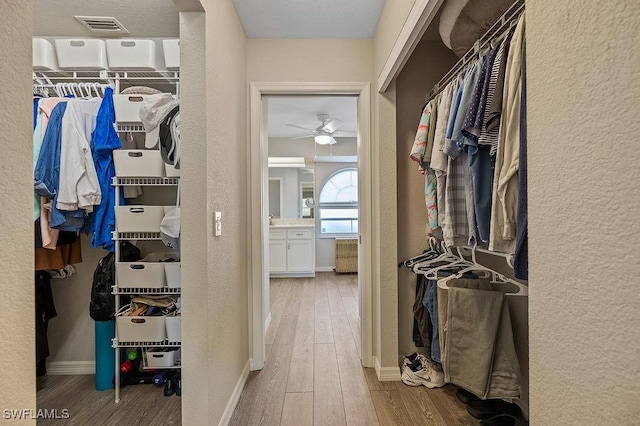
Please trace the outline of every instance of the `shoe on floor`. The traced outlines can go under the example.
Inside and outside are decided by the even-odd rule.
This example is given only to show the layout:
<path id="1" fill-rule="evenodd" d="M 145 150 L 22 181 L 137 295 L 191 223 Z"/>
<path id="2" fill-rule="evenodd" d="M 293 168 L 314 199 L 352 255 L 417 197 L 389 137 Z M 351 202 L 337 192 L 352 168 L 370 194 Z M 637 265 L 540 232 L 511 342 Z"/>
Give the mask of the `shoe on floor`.
<path id="1" fill-rule="evenodd" d="M 437 388 L 445 385 L 444 374 L 439 366 L 435 363 L 425 358 L 423 359 L 425 360 L 417 359 L 412 363 L 403 367 L 401 378 L 404 383 L 410 386 L 418 386 L 422 385 L 428 388 Z"/>
<path id="2" fill-rule="evenodd" d="M 466 407 L 469 414 L 474 417 L 481 420 L 485 420 L 500 414 L 509 414 L 514 416 L 518 416 L 521 414 L 518 406 L 499 399 L 490 399 L 488 400 L 481 400 L 471 401 Z"/>
<path id="3" fill-rule="evenodd" d="M 509 414 L 499 414 L 497 415 L 485 420 L 481 420 L 480 424 L 487 426 L 527 426 L 528 422 L 520 416 L 516 416 Z"/>
<path id="4" fill-rule="evenodd" d="M 469 404 L 472 401 L 480 400 L 479 399 L 476 395 L 462 388 L 459 388 L 456 392 L 456 396 L 458 400 L 465 404 Z"/>

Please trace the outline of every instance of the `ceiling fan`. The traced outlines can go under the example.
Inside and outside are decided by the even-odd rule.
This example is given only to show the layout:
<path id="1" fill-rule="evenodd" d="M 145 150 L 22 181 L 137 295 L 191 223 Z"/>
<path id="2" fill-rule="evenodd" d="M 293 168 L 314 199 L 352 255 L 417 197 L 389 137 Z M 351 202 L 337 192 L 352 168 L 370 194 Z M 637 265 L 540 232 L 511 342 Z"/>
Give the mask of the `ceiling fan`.
<path id="1" fill-rule="evenodd" d="M 314 129 L 302 127 L 297 125 L 287 124 L 288 127 L 291 127 L 305 130 L 311 133 L 309 134 L 291 139 L 300 139 L 314 137 L 315 143 L 322 145 L 332 145 L 337 143 L 334 137 L 334 133 L 338 130 L 343 123 L 343 121 L 335 118 L 329 121 L 330 115 L 322 113 L 317 115 L 317 120 L 323 123 Z"/>

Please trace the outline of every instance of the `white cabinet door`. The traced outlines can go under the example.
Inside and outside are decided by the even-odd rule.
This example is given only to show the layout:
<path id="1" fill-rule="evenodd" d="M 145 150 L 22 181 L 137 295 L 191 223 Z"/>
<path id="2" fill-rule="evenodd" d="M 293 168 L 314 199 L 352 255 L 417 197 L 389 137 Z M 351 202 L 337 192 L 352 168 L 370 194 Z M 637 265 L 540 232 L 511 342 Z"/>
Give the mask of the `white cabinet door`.
<path id="1" fill-rule="evenodd" d="M 287 270 L 290 272 L 314 272 L 315 268 L 314 249 L 313 240 L 292 240 L 288 240 L 288 245 Z"/>
<path id="2" fill-rule="evenodd" d="M 269 243 L 269 272 L 287 272 L 287 240 L 271 240 Z"/>

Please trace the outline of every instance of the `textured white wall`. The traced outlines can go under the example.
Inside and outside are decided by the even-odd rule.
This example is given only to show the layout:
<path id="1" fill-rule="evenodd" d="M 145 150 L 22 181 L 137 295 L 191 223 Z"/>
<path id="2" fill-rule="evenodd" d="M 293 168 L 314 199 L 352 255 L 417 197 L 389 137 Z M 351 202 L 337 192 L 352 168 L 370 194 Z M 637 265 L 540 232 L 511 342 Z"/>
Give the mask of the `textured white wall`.
<path id="1" fill-rule="evenodd" d="M 185 158 L 185 170 L 189 158 L 195 166 L 184 180 L 192 179 L 192 184 L 184 191 L 185 201 L 184 210 L 188 217 L 183 219 L 190 233 L 188 241 L 193 244 L 184 255 L 190 257 L 188 285 L 193 285 L 192 291 L 185 289 L 185 302 L 195 309 L 190 313 L 188 337 L 184 344 L 192 344 L 191 359 L 185 359 L 189 364 L 189 379 L 192 386 L 183 405 L 183 424 L 218 424 L 234 389 L 248 360 L 248 341 L 247 212 L 247 164 L 248 160 L 247 109 L 246 38 L 231 0 L 203 0 L 206 13 L 205 23 L 198 20 L 197 28 L 206 27 L 206 47 L 198 34 L 190 34 L 194 43 L 187 53 L 184 47 L 183 61 L 194 61 L 190 76 L 196 81 L 204 74 L 206 83 L 200 86 L 199 96 L 195 92 L 198 87 L 190 86 L 190 106 L 201 111 L 190 110 L 198 122 L 192 124 L 203 131 L 201 124 L 206 122 L 206 134 L 192 134 L 194 144 Z M 222 236 L 213 237 L 213 211 L 222 211 Z"/>
<path id="2" fill-rule="evenodd" d="M 640 246 L 640 186 L 638 138 L 635 124 L 640 103 L 640 4 L 636 1 L 568 1 L 538 0 L 527 4 L 527 29 L 528 115 L 530 296 L 529 300 L 531 405 L 531 421 L 540 425 L 578 424 L 582 425 L 637 424 L 640 417 L 640 319 L 638 281 L 640 266 L 637 256 Z"/>
<path id="3" fill-rule="evenodd" d="M 319 40 L 297 39 L 249 39 L 247 48 L 248 66 L 247 70 L 249 82 L 364 82 L 372 80 L 372 44 L 370 40 L 358 40 L 350 39 L 346 40 L 332 39 Z M 326 58 L 330 59 L 329 65 Z"/>
<path id="4" fill-rule="evenodd" d="M 422 41 L 418 45 L 396 80 L 397 150 L 398 234 L 398 258 L 399 262 L 421 253 L 427 246 L 427 213 L 424 197 L 424 176 L 418 172 L 416 163 L 409 159 L 421 113 L 426 100 L 427 93 L 458 59 L 455 55 L 440 42 L 430 41 Z M 408 268 L 398 268 L 398 299 L 399 351 L 401 355 L 415 352 L 412 338 L 413 322 L 413 302 L 415 298 L 415 288 L 416 276 Z"/>
<path id="5" fill-rule="evenodd" d="M 0 138 L 3 153 L 0 157 L 0 178 L 3 207 L 0 211 L 0 257 L 7 269 L 0 279 L 0 285 L 5 293 L 1 300 L 0 316 L 1 320 L 0 336 L 3 346 L 0 356 L 0 368 L 5 379 L 5 385 L 0 388 L 0 409 L 36 408 L 36 388 L 34 344 L 35 340 L 34 321 L 34 274 L 33 223 L 31 213 L 33 209 L 32 135 L 33 110 L 30 96 L 32 63 L 31 52 L 32 24 L 32 2 L 2 1 L 0 5 L 0 49 L 2 56 L 0 63 L 0 114 L 4 123 Z M 34 420 L 25 420 L 21 424 L 35 424 Z"/>
<path id="6" fill-rule="evenodd" d="M 380 18 L 378 24 L 374 38 L 375 51 L 374 70 L 376 77 L 379 75 L 388 57 L 416 0 L 386 0 L 385 4 Z"/>
<path id="7" fill-rule="evenodd" d="M 183 287 L 181 294 L 184 309 L 182 315 L 182 356 L 183 364 L 182 373 L 184 386 L 182 404 L 182 424 L 208 424 L 209 382 L 203 373 L 201 365 L 208 365 L 209 359 L 208 346 L 210 327 L 208 316 L 208 305 L 209 279 L 207 266 L 208 258 L 208 239 L 207 180 L 207 130 L 205 125 L 209 111 L 206 100 L 202 95 L 203 87 L 207 87 L 206 72 L 205 14 L 196 12 L 181 13 L 181 139 L 183 143 L 181 149 L 181 213 L 183 220 L 181 228 L 181 258 Z"/>

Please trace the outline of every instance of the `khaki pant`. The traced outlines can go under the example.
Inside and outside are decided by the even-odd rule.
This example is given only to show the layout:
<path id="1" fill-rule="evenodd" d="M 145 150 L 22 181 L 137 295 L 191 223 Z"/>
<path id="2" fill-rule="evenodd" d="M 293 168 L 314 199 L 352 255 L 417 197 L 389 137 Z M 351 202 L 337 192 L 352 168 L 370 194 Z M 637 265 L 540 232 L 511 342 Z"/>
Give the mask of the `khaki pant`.
<path id="1" fill-rule="evenodd" d="M 520 398 L 520 370 L 515 349 L 509 312 L 504 293 L 493 290 L 489 280 L 475 279 L 452 279 L 447 281 L 448 289 L 437 288 L 440 343 L 442 351 L 442 362 L 446 382 L 455 384 L 475 394 L 483 399 L 512 398 Z"/>

